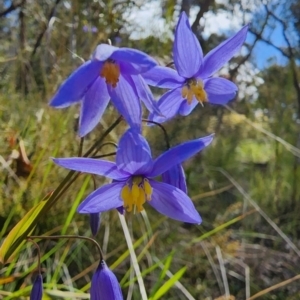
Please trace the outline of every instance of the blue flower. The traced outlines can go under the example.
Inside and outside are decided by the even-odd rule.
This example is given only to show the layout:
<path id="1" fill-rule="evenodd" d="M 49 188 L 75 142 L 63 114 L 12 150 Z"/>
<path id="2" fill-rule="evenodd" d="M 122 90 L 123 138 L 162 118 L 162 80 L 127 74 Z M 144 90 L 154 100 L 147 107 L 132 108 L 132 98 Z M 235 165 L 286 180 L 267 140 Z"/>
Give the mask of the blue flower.
<path id="1" fill-rule="evenodd" d="M 154 160 L 152 158 L 149 146 L 145 138 L 137 132 L 129 129 L 120 139 L 116 155 L 116 162 L 86 158 L 62 158 L 54 159 L 55 163 L 68 169 L 105 176 L 113 180 L 111 184 L 106 184 L 93 192 L 78 206 L 78 212 L 83 213 L 96 213 L 105 211 L 123 206 L 129 212 L 133 210 L 139 212 L 143 210 L 143 205 L 147 202 L 159 212 L 173 219 L 185 222 L 194 223 L 200 223 L 201 219 L 191 200 L 184 191 L 172 185 L 154 180 L 154 178 L 162 174 L 173 167 L 181 163 L 197 153 L 210 144 L 213 139 L 212 135 L 202 138 L 186 142 L 170 149 Z"/>
<path id="2" fill-rule="evenodd" d="M 112 271 L 107 267 L 106 263 L 102 260 L 92 278 L 90 294 L 91 296 L 91 300 L 123 300 L 122 292 L 118 281 L 116 277 Z"/>
<path id="3" fill-rule="evenodd" d="M 224 104 L 235 97 L 237 90 L 237 86 L 229 80 L 219 77 L 212 77 L 212 75 L 228 62 L 241 47 L 245 40 L 247 34 L 248 26 L 245 26 L 236 34 L 222 43 L 207 54 L 204 58 L 201 47 L 196 37 L 193 33 L 185 13 L 183 12 L 180 17 L 179 21 L 176 28 L 173 50 L 173 57 L 176 70 L 165 67 L 157 66 L 142 75 L 148 84 L 158 87 L 172 89 L 159 98 L 158 105 L 161 114 L 151 113 L 149 119 L 158 122 L 163 122 L 169 120 L 178 113 L 185 116 L 191 113 L 195 106 L 199 103 L 209 102 L 215 104 Z"/>
<path id="4" fill-rule="evenodd" d="M 140 100 L 142 100 L 149 111 L 159 113 L 149 87 L 145 83 L 140 74 L 147 71 L 155 66 L 156 62 L 149 56 L 142 52 L 134 49 L 124 48 L 119 48 L 105 44 L 99 44 L 92 56 L 91 60 L 87 61 L 71 74 L 69 78 L 62 84 L 56 94 L 51 101 L 50 105 L 57 108 L 64 108 L 82 100 L 79 124 L 79 134 L 81 137 L 87 134 L 95 127 L 102 116 L 108 104 L 110 98 L 116 108 L 132 128 L 140 129 L 141 124 L 142 110 Z"/>
<path id="5" fill-rule="evenodd" d="M 30 300 L 40 300 L 42 299 L 43 291 L 43 282 L 42 275 L 40 274 L 38 274 L 34 282 L 33 287 L 30 294 Z"/>

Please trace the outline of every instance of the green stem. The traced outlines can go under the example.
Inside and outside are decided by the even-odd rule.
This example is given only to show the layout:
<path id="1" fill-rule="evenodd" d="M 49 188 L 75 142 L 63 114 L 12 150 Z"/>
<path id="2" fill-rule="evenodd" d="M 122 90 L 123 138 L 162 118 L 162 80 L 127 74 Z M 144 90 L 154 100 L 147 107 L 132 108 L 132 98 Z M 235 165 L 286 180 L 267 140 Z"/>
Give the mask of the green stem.
<path id="1" fill-rule="evenodd" d="M 122 116 L 118 116 L 120 117 L 108 128 L 107 129 L 98 141 L 96 141 L 92 147 L 83 155 L 83 157 L 87 157 L 96 149 L 101 145 L 103 141 L 110 132 L 123 120 L 123 118 Z"/>
<path id="2" fill-rule="evenodd" d="M 84 137 L 83 136 L 80 140 L 79 150 L 78 153 L 78 157 L 81 157 L 82 156 L 83 146 L 84 141 Z"/>
<path id="3" fill-rule="evenodd" d="M 27 240 L 32 243 L 33 243 L 37 250 L 38 254 L 38 271 L 40 275 L 41 273 L 41 255 L 40 248 L 36 242 L 29 237 L 28 236 Z"/>

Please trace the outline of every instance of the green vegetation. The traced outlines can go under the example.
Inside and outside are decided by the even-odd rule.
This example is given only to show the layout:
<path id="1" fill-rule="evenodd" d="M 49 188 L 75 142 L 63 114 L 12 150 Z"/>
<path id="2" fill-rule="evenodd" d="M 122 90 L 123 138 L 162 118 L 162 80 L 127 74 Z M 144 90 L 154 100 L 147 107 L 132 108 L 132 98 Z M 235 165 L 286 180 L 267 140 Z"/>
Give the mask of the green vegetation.
<path id="1" fill-rule="evenodd" d="M 189 193 L 204 222 L 199 226 L 185 224 L 165 218 L 149 206 L 140 214 L 127 214 L 125 228 L 116 210 L 102 214 L 100 230 L 95 238 L 102 247 L 107 264 L 119 279 L 125 299 L 141 299 L 140 289 L 142 284 L 150 300 L 165 299 L 224 299 L 227 291 L 235 299 L 245 299 L 273 285 L 275 290 L 263 292 L 258 299 L 299 300 L 299 289 L 300 242 L 300 140 L 299 39 L 288 36 L 290 42 L 281 47 L 274 45 L 285 59 L 286 65 L 271 61 L 258 71 L 255 67 L 255 58 L 251 48 L 253 43 L 248 42 L 247 49 L 252 56 L 234 58 L 227 76 L 240 86 L 240 94 L 228 107 L 198 106 L 188 118 L 179 117 L 165 124 L 172 145 L 215 132 L 217 136 L 211 146 L 184 165 Z M 0 184 L 0 245 L 16 224 L 31 209 L 54 191 L 67 175 L 67 171 L 54 165 L 49 157 L 62 157 L 77 156 L 81 142 L 76 134 L 78 118 L 78 105 L 59 111 L 49 107 L 47 103 L 63 80 L 90 55 L 96 45 L 111 39 L 113 44 L 120 38 L 120 46 L 136 47 L 154 56 L 162 65 L 171 62 L 172 39 L 168 37 L 162 40 L 156 34 L 132 40 L 128 31 L 126 15 L 138 5 L 133 1 L 49 1 L 10 1 L 5 5 L 0 2 L 0 133 Z M 98 264 L 98 250 L 86 240 L 63 239 L 39 241 L 44 282 L 44 299 L 89 299 L 90 280 Z M 81 174 L 39 221 L 33 235 L 57 235 L 61 234 L 91 236 L 88 216 L 76 214 L 76 208 L 82 199 L 104 182 L 104 178 Z M 271 16 L 281 9 L 280 1 L 271 2 L 268 15 L 264 15 L 265 11 L 242 8 L 237 0 L 221 5 L 213 1 L 202 1 L 189 7 L 191 14 L 202 10 L 202 17 L 208 10 L 215 14 L 225 9 L 233 19 L 235 15 L 234 4 L 241 13 L 252 15 L 253 36 L 262 29 L 265 33 L 277 24 L 284 33 L 299 35 L 299 15 L 296 14 L 300 1 L 287 1 L 279 20 Z M 25 242 L 17 256 L 0 268 L 0 299 L 28 299 L 37 266 L 37 252 L 32 242 Z M 110 106 L 98 126 L 84 140 L 83 153 L 89 149 L 118 117 L 114 108 Z M 144 126 L 144 132 L 156 156 L 166 149 L 164 134 L 160 128 Z M 214 34 L 207 39 L 200 33 L 205 30 L 205 23 L 193 27 L 206 53 L 225 37 Z M 172 29 L 180 8 L 171 1 L 162 1 L 163 17 Z M 117 142 L 127 125 L 122 121 L 104 140 Z M 98 150 L 97 155 L 102 155 L 116 151 L 111 144 Z M 142 277 L 142 283 L 138 282 L 134 265 L 136 258 Z M 9 13 L 3 13 L 11 3 L 22 4 Z M 98 28 L 97 32 L 83 31 L 83 25 Z M 125 232 L 131 241 L 134 251 L 129 251 Z M 276 288 L 278 284 L 292 278 L 296 279 Z M 257 38 L 263 44 L 266 40 L 263 35 Z M 181 9 L 185 9 L 188 1 L 182 1 Z M 247 71 L 252 80 L 246 79 Z"/>

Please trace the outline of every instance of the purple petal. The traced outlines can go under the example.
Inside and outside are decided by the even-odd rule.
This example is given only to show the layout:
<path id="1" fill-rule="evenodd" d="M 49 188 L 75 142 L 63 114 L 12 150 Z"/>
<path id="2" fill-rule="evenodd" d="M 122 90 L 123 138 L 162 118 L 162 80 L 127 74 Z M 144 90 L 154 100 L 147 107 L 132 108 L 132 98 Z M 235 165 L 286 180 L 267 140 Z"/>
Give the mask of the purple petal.
<path id="1" fill-rule="evenodd" d="M 150 112 L 154 112 L 157 114 L 161 115 L 160 111 L 158 108 L 158 104 L 153 98 L 152 92 L 146 83 L 141 75 L 132 75 L 131 77 L 133 80 L 139 97 L 144 103 L 146 107 Z"/>
<path id="2" fill-rule="evenodd" d="M 110 58 L 111 58 L 112 54 L 120 48 L 106 44 L 101 44 L 97 46 L 92 56 L 93 59 L 96 60 L 103 62 Z"/>
<path id="3" fill-rule="evenodd" d="M 103 114 L 108 104 L 110 97 L 107 90 L 107 86 L 104 80 L 99 76 L 94 82 L 85 95 L 83 99 L 80 116 L 79 127 L 79 136 L 82 137 L 91 131 L 97 125 Z"/>
<path id="4" fill-rule="evenodd" d="M 95 80 L 99 76 L 102 63 L 97 61 L 87 61 L 82 65 L 68 77 L 66 81 L 62 84 L 57 92 L 48 105 L 58 108 L 63 108 L 71 105 L 76 102 L 80 101 L 86 92 L 89 87 Z"/>
<path id="5" fill-rule="evenodd" d="M 150 179 L 150 183 L 153 189 L 152 198 L 148 203 L 153 207 L 160 213 L 169 217 L 176 220 L 184 222 L 200 224 L 202 222 L 201 218 L 199 214 L 196 210 L 192 201 L 183 191 L 175 187 L 168 184 L 154 181 Z"/>
<path id="6" fill-rule="evenodd" d="M 186 14 L 182 12 L 178 23 L 176 29 L 175 33 L 175 37 L 173 49 L 174 62 L 179 75 L 186 78 L 190 78 L 194 76 L 199 70 L 201 66 L 203 58 L 202 50 L 198 40 L 192 31 Z"/>
<path id="7" fill-rule="evenodd" d="M 107 267 L 106 263 L 102 260 L 99 265 L 95 273 L 92 278 L 91 285 L 90 293 L 91 297 L 90 300 L 123 300 L 122 292 L 118 281 L 116 277 L 112 271 Z"/>
<path id="8" fill-rule="evenodd" d="M 54 158 L 53 161 L 60 166 L 68 169 L 91 174 L 99 175 L 107 177 L 111 179 L 120 180 L 125 180 L 131 175 L 125 171 L 118 169 L 115 163 L 109 161 L 90 158 L 75 157 L 73 158 Z"/>
<path id="9" fill-rule="evenodd" d="M 245 41 L 248 29 L 248 25 L 246 25 L 237 33 L 232 37 L 228 39 L 212 50 L 205 56 L 202 67 L 200 71 L 197 75 L 199 75 L 203 79 L 208 78 L 216 72 L 223 66 L 238 52 Z"/>
<path id="10" fill-rule="evenodd" d="M 90 226 L 92 234 L 95 237 L 96 236 L 99 230 L 100 226 L 101 218 L 100 219 L 101 213 L 91 213 L 90 216 Z"/>
<path id="11" fill-rule="evenodd" d="M 38 274 L 34 281 L 32 289 L 30 295 L 30 300 L 40 300 L 42 299 L 43 291 L 43 279 L 41 274 Z"/>
<path id="12" fill-rule="evenodd" d="M 189 104 L 186 100 L 182 102 L 180 107 L 179 110 L 179 114 L 183 116 L 185 116 L 189 115 L 198 104 L 199 103 L 195 98 L 194 96 L 194 99 L 193 99 L 191 104 Z"/>
<path id="13" fill-rule="evenodd" d="M 188 159 L 206 147 L 212 142 L 214 134 L 209 136 L 186 142 L 172 148 L 165 152 L 156 159 L 155 159 L 152 171 L 148 176 L 151 177 L 155 177 L 165 172 L 174 166 L 180 164 L 184 161 Z"/>
<path id="14" fill-rule="evenodd" d="M 143 78 L 145 79 L 146 83 L 152 86 L 163 88 L 168 88 L 173 89 L 182 86 L 185 81 L 185 78 L 181 76 L 174 69 L 167 67 L 157 66 L 142 74 Z"/>
<path id="15" fill-rule="evenodd" d="M 158 107 L 162 115 L 154 114 L 150 114 L 149 119 L 156 122 L 162 123 L 172 118 L 177 114 L 182 102 L 185 101 L 182 96 L 181 92 L 181 88 L 176 88 L 178 89 L 171 90 L 166 93 L 159 99 L 158 103 Z"/>
<path id="16" fill-rule="evenodd" d="M 77 211 L 80 213 L 99 213 L 123 206 L 123 202 L 120 198 L 121 189 L 125 186 L 125 182 L 115 182 L 113 183 L 107 184 L 103 186 L 96 190 L 92 193 L 78 206 Z"/>
<path id="17" fill-rule="evenodd" d="M 138 96 L 134 83 L 131 76 L 122 74 L 119 78 L 119 81 L 115 89 L 111 85 L 107 85 L 109 93 L 111 97 L 111 100 L 118 111 L 124 118 L 127 121 L 131 128 L 135 129 L 139 132 L 141 127 L 142 112 L 141 103 Z"/>
<path id="18" fill-rule="evenodd" d="M 153 163 L 151 155 L 151 151 L 148 143 L 144 137 L 140 134 L 131 130 L 127 130 L 121 138 L 119 142 L 116 157 L 116 163 L 119 169 L 123 171 L 127 172 L 131 174 L 141 174 L 139 175 L 147 174 L 152 168 Z"/>
<path id="19" fill-rule="evenodd" d="M 236 85 L 232 82 L 224 78 L 218 77 L 214 78 L 211 78 L 207 80 L 204 81 L 204 88 L 207 94 L 208 100 L 210 103 L 217 104 L 226 104 L 228 101 L 233 99 L 236 95 L 238 89 Z"/>
<path id="20" fill-rule="evenodd" d="M 115 60 L 115 61 L 124 63 L 125 64 L 130 66 L 131 72 L 130 71 L 131 75 L 134 69 L 134 74 L 139 74 L 147 71 L 157 65 L 157 64 L 153 58 L 139 50 L 127 48 L 118 48 L 118 50 L 114 51 L 112 55 L 111 54 L 111 59 Z"/>
<path id="21" fill-rule="evenodd" d="M 180 189 L 185 193 L 187 194 L 187 188 L 184 170 L 181 164 L 179 164 L 174 166 L 162 174 L 162 180 L 163 182 L 176 187 Z"/>

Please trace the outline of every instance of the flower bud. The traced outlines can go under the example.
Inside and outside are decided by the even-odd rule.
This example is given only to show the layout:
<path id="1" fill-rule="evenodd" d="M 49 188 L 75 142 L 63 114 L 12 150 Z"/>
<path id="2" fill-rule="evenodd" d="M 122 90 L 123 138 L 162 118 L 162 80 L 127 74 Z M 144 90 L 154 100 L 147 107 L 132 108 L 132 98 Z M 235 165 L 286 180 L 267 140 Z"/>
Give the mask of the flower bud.
<path id="1" fill-rule="evenodd" d="M 106 263 L 102 260 L 92 278 L 90 294 L 91 296 L 91 300 L 123 300 L 122 292 L 118 281 L 116 277 L 112 271 L 107 267 Z"/>
<path id="2" fill-rule="evenodd" d="M 90 225 L 91 231 L 93 236 L 96 236 L 98 231 L 100 227 L 101 217 L 100 219 L 101 214 L 99 213 L 91 213 L 90 216 Z"/>
<path id="3" fill-rule="evenodd" d="M 40 300 L 42 299 L 43 291 L 43 279 L 41 274 L 38 274 L 33 284 L 33 285 L 30 296 L 30 300 Z"/>

